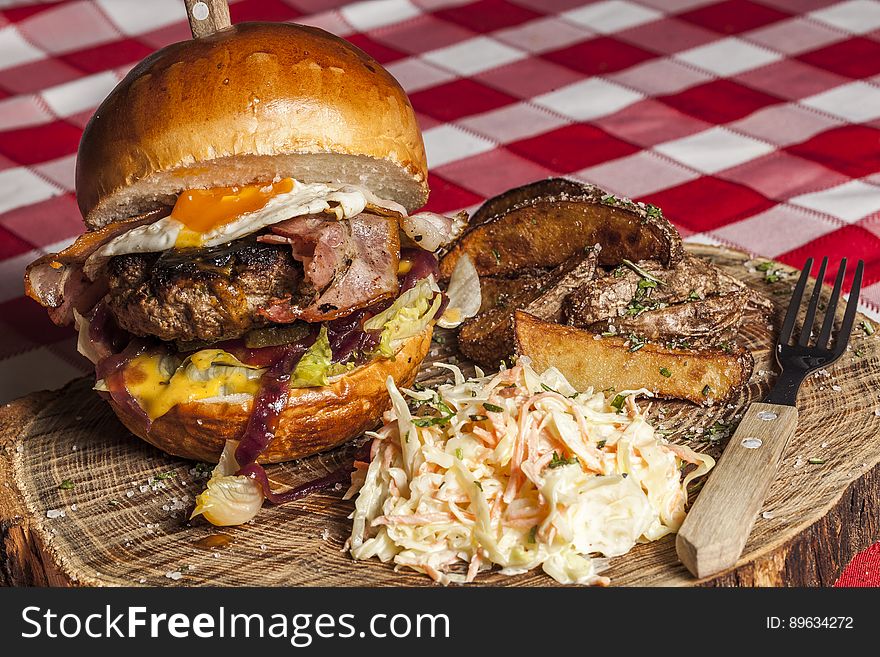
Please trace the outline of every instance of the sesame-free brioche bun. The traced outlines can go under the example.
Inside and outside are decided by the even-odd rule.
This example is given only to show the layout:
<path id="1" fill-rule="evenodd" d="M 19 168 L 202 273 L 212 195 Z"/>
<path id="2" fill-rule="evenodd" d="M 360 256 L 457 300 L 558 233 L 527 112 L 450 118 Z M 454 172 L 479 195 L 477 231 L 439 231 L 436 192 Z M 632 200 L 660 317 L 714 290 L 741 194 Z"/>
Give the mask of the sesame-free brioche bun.
<path id="1" fill-rule="evenodd" d="M 181 190 L 268 182 L 279 176 L 305 181 L 361 184 L 382 198 L 393 200 L 414 211 L 428 200 L 427 166 L 422 138 L 411 104 L 397 81 L 372 58 L 346 41 L 320 29 L 285 23 L 242 23 L 212 35 L 170 45 L 143 60 L 116 87 L 97 110 L 84 131 L 77 158 L 76 185 L 79 207 L 90 230 L 163 206 L 171 206 Z"/>
<path id="2" fill-rule="evenodd" d="M 379 418 L 392 405 L 386 387 L 386 379 L 390 374 L 398 386 L 410 386 L 414 382 L 420 365 L 430 346 L 433 331 L 431 326 L 423 332 L 407 340 L 392 359 L 378 359 L 334 379 L 325 387 L 292 389 L 287 406 L 283 411 L 273 440 L 257 460 L 262 463 L 274 463 L 300 458 L 332 448 L 360 435 L 375 426 Z M 123 423 L 131 432 L 169 454 L 189 459 L 217 463 L 227 439 L 240 439 L 249 419 L 253 401 L 251 395 L 235 395 L 230 397 L 178 405 L 153 422 L 150 432 L 145 434 L 142 425 L 126 410 L 111 400 L 110 405 Z"/>

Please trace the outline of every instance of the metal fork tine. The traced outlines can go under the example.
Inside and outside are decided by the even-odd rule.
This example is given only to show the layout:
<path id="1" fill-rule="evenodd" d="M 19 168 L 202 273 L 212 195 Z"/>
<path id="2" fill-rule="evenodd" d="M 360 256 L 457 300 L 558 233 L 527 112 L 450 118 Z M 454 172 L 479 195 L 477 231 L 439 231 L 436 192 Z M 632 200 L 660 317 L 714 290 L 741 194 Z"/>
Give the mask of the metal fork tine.
<path id="1" fill-rule="evenodd" d="M 792 296 L 781 330 L 778 344 L 783 345 L 788 343 L 792 335 L 794 325 L 801 303 L 805 287 L 814 263 L 813 258 L 809 258 L 806 262 Z"/>
<path id="2" fill-rule="evenodd" d="M 857 310 L 863 274 L 864 262 L 859 260 L 851 288 L 849 297 L 839 332 L 837 336 L 834 350 L 836 356 L 840 356 L 846 348 L 850 335 Z"/>
<path id="3" fill-rule="evenodd" d="M 798 344 L 805 347 L 808 345 L 814 323 L 816 311 L 824 279 L 826 269 L 828 262 L 827 256 L 822 259 L 820 267 L 809 303 L 807 312 L 800 332 L 800 336 Z"/>
<path id="4" fill-rule="evenodd" d="M 829 341 L 836 315 L 837 306 L 847 267 L 847 258 L 842 258 L 836 279 L 827 308 L 824 322 L 815 346 L 821 349 L 826 349 Z"/>

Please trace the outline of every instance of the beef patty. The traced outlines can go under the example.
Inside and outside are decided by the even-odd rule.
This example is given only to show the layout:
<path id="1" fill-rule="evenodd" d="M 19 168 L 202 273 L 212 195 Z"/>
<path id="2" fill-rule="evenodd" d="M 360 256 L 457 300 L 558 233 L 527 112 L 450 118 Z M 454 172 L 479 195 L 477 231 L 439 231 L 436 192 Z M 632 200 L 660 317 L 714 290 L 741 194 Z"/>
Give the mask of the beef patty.
<path id="1" fill-rule="evenodd" d="M 245 238 L 222 246 L 203 249 L 184 249 L 155 253 L 122 255 L 112 258 L 108 266 L 109 284 L 109 304 L 119 324 L 134 335 L 155 336 L 163 340 L 215 342 L 239 337 L 251 329 L 270 322 L 256 311 L 272 298 L 293 294 L 302 279 L 302 265 L 294 260 L 289 246 L 258 243 L 254 238 Z"/>

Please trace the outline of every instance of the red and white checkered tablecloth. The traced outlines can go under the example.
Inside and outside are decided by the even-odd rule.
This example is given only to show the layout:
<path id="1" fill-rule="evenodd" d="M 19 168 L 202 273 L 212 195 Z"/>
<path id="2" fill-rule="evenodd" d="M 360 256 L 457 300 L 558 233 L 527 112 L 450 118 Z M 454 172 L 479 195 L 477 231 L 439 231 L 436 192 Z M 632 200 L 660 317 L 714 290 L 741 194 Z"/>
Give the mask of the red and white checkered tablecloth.
<path id="1" fill-rule="evenodd" d="M 864 0 L 379 0 L 351 3 L 335 0 L 231 0 L 232 22 L 256 20 L 294 21 L 322 27 L 353 42 L 386 66 L 408 91 L 421 123 L 431 169 L 429 209 L 445 212 L 475 207 L 485 198 L 525 182 L 559 174 L 598 184 L 611 192 L 660 205 L 688 240 L 734 246 L 800 267 L 808 256 L 864 258 L 867 267 L 862 309 L 878 318 L 880 309 L 880 1 Z M 53 3 L 0 0 L 0 402 L 40 388 L 56 387 L 91 369 L 76 353 L 73 331 L 52 326 L 43 309 L 22 295 L 24 265 L 45 252 L 64 248 L 83 229 L 74 197 L 74 159 L 81 130 L 98 103 L 137 61 L 161 46 L 190 37 L 182 0 L 75 0 Z M 880 552 L 876 548 L 861 556 L 840 580 L 848 585 L 879 581 Z"/>

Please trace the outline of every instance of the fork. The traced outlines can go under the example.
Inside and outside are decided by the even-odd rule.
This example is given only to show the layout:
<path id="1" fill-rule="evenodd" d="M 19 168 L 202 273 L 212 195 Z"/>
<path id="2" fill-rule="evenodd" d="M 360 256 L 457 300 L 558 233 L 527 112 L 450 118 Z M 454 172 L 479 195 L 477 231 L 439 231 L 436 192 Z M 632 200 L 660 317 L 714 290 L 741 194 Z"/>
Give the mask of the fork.
<path id="1" fill-rule="evenodd" d="M 678 532 L 676 548 L 679 559 L 694 576 L 703 578 L 734 566 L 740 556 L 776 473 L 787 444 L 796 431 L 798 418 L 796 405 L 798 390 L 808 375 L 835 362 L 845 353 L 856 314 L 864 267 L 863 260 L 858 262 L 845 312 L 838 331 L 833 336 L 836 311 L 846 271 L 847 259 L 842 259 L 820 331 L 814 342 L 810 345 L 828 259 L 822 261 L 797 341 L 791 344 L 796 321 L 814 262 L 812 258 L 807 260 L 794 291 L 780 333 L 775 353 L 781 371 L 774 386 L 764 400 L 750 405 Z"/>

